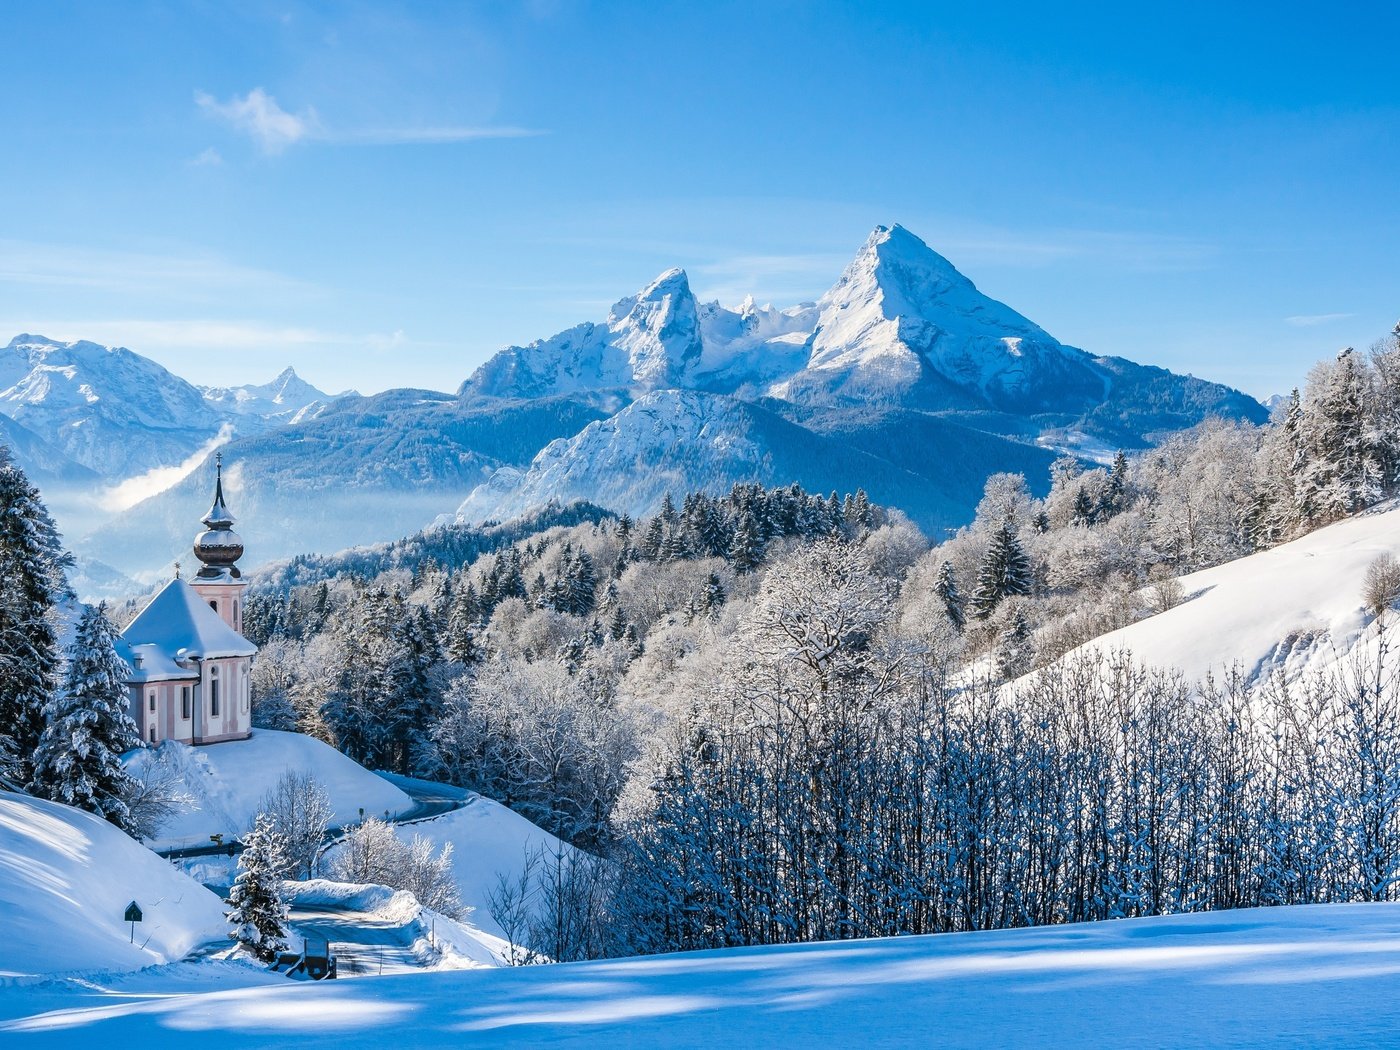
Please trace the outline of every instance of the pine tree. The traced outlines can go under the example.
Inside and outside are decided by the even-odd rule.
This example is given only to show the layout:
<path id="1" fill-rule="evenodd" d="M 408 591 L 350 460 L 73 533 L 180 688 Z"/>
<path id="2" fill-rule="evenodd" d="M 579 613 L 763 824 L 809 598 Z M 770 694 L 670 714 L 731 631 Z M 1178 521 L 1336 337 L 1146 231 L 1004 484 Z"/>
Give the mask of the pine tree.
<path id="1" fill-rule="evenodd" d="M 735 567 L 736 571 L 742 574 L 753 571 L 760 564 L 763 553 L 763 544 L 758 532 L 757 526 L 752 516 L 746 515 L 741 519 L 729 551 L 729 556 Z"/>
<path id="2" fill-rule="evenodd" d="M 972 613 L 979 619 L 986 619 L 1007 596 L 1030 594 L 1032 579 L 1030 563 L 1021 546 L 1012 521 L 1008 518 L 994 534 L 981 568 L 971 604 Z"/>
<path id="3" fill-rule="evenodd" d="M 244 839 L 244 850 L 238 861 L 238 873 L 226 902 L 230 906 L 225 916 L 233 926 L 229 934 L 244 948 L 260 960 L 270 962 L 287 947 L 288 925 L 288 907 L 284 898 L 280 873 L 287 868 L 286 841 L 267 814 L 258 814 L 254 828 Z"/>
<path id="4" fill-rule="evenodd" d="M 58 596 L 66 590 L 62 569 L 69 562 L 61 547 L 58 533 L 36 490 L 20 468 L 9 461 L 7 453 L 0 456 L 0 587 L 0 771 L 7 770 L 15 779 L 27 783 L 33 771 L 33 756 L 43 730 L 45 712 L 52 699 L 59 665 L 58 642 L 47 616 Z"/>
<path id="5" fill-rule="evenodd" d="M 963 601 L 957 586 L 952 564 L 945 560 L 940 565 L 934 589 L 943 602 L 949 620 L 960 630 L 965 626 L 966 618 L 963 608 Z"/>
<path id="6" fill-rule="evenodd" d="M 88 608 L 80 620 L 63 684 L 46 710 L 47 723 L 35 753 L 32 783 L 37 792 L 53 800 L 101 815 L 118 827 L 127 828 L 128 809 L 125 800 L 134 780 L 121 763 L 121 754 L 140 745 L 139 732 L 128 712 L 127 666 L 114 650 L 116 633 L 103 608 Z"/>

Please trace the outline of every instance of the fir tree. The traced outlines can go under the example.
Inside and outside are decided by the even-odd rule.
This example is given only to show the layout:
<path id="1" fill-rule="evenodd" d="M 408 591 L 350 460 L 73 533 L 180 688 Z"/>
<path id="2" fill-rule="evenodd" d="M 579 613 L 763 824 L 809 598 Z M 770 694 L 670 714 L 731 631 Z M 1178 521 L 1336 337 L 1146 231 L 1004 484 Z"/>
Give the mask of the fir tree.
<path id="1" fill-rule="evenodd" d="M 0 455 L 0 593 L 0 767 L 22 782 L 27 782 L 33 771 L 33 756 L 44 727 L 44 713 L 52 699 L 59 663 L 58 641 L 47 616 L 58 595 L 66 589 L 62 571 L 68 560 L 62 551 L 56 527 L 22 469 L 9 462 L 7 453 Z"/>
<path id="2" fill-rule="evenodd" d="M 763 544 L 758 532 L 757 526 L 752 516 L 746 515 L 741 519 L 729 551 L 729 556 L 737 572 L 742 574 L 753 571 L 761 562 L 763 551 Z"/>
<path id="3" fill-rule="evenodd" d="M 230 936 L 258 959 L 268 963 L 287 947 L 288 925 L 288 907 L 284 898 L 280 873 L 287 868 L 286 840 L 267 814 L 258 814 L 254 828 L 244 839 L 244 850 L 238 861 L 238 873 L 226 902 L 230 906 L 225 916 L 232 925 Z"/>
<path id="4" fill-rule="evenodd" d="M 114 650 L 116 632 L 105 613 L 105 607 L 87 609 L 80 620 L 63 684 L 46 711 L 47 722 L 35 754 L 32 784 L 36 791 L 53 800 L 101 815 L 118 827 L 127 828 L 128 807 L 125 800 L 134 782 L 121 763 L 121 754 L 140 745 L 137 726 L 128 713 L 127 666 Z"/>
<path id="5" fill-rule="evenodd" d="M 994 534 L 981 568 L 971 604 L 972 611 L 978 619 L 986 619 L 1007 596 L 1030 594 L 1032 580 L 1030 564 L 1018 540 L 1013 523 L 1008 517 Z"/>
<path id="6" fill-rule="evenodd" d="M 961 629 L 965 626 L 966 618 L 963 608 L 963 601 L 957 586 L 952 564 L 945 560 L 940 565 L 934 589 L 936 594 L 942 599 L 947 616 L 956 628 Z"/>

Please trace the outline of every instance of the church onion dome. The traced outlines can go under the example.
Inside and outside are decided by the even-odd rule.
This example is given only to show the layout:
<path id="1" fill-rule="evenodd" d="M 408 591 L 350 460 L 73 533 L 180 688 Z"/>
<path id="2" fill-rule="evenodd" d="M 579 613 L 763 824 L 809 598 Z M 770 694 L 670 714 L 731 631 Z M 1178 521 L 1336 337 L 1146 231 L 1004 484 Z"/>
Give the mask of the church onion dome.
<path id="1" fill-rule="evenodd" d="M 208 528 L 194 539 L 193 553 L 203 566 L 196 575 L 199 579 L 240 578 L 241 574 L 235 563 L 242 556 L 244 549 L 242 540 L 232 529 L 235 520 L 225 504 L 222 489 L 222 453 L 216 455 L 216 486 L 213 505 L 201 522 Z"/>

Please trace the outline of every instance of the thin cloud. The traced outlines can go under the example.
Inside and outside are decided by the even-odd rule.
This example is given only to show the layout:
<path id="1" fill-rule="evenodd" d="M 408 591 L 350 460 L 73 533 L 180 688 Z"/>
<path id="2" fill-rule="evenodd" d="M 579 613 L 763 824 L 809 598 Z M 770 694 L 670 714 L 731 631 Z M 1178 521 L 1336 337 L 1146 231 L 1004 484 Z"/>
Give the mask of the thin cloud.
<path id="1" fill-rule="evenodd" d="M 542 130 L 508 126 L 494 127 L 450 127 L 441 127 L 373 129 L 338 133 L 331 132 L 317 137 L 323 141 L 337 144 L 356 145 L 440 144 L 447 144 L 489 139 L 504 139 L 534 137 L 545 134 Z"/>
<path id="2" fill-rule="evenodd" d="M 219 151 L 213 147 L 208 147 L 190 161 L 191 166 L 201 167 L 218 166 L 223 164 L 223 158 Z"/>
<path id="3" fill-rule="evenodd" d="M 479 140 L 525 138 L 546 134 L 542 130 L 513 126 L 466 126 L 388 127 L 357 129 L 335 129 L 324 126 L 314 109 L 308 108 L 298 115 L 283 109 L 274 97 L 258 86 L 241 98 L 236 95 L 226 102 L 220 102 L 205 92 L 196 92 L 196 103 L 206 115 L 220 120 L 252 138 L 265 154 L 274 155 L 297 143 L 311 141 L 340 145 L 360 145 L 367 146 L 452 144 Z"/>
<path id="4" fill-rule="evenodd" d="M 291 113 L 283 109 L 272 96 L 258 86 L 241 98 L 235 95 L 227 102 L 220 102 L 205 92 L 195 92 L 196 105 L 208 115 L 221 120 L 252 137 L 266 154 L 276 154 L 311 134 L 318 124 L 314 111 L 309 109 L 301 115 Z"/>
<path id="5" fill-rule="evenodd" d="M 357 333 L 336 332 L 308 326 L 270 324 L 251 320 L 209 319 L 159 320 L 135 318 L 110 318 L 83 320 L 0 320 L 0 331 L 35 331 L 58 340 L 88 339 L 107 345 L 127 346 L 141 352 L 148 350 L 262 350 L 272 348 L 338 348 L 355 347 L 378 351 L 430 345 L 410 339 L 404 331 Z"/>
<path id="6" fill-rule="evenodd" d="M 238 265 L 211 255 L 118 251 L 4 239 L 0 239 L 0 287 L 9 284 L 62 287 L 79 287 L 130 294 L 152 294 L 193 302 L 217 300 L 229 292 L 254 290 L 281 295 L 302 297 L 323 294 L 315 285 L 274 272 Z"/>
<path id="7" fill-rule="evenodd" d="M 1327 324 L 1337 321 L 1348 319 L 1355 316 L 1353 313 L 1332 313 L 1305 315 L 1295 315 L 1284 318 L 1285 323 L 1293 327 L 1308 328 Z"/>

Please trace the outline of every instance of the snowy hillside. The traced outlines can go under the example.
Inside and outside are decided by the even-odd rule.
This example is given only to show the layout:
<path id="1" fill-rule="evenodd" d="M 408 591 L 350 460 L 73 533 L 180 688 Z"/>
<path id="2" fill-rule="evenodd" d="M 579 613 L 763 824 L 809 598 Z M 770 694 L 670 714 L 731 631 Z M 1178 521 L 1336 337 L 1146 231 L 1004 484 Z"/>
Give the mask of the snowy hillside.
<path id="1" fill-rule="evenodd" d="M 464 807 L 445 814 L 401 826 L 400 835 L 406 840 L 418 834 L 431 842 L 437 851 L 449 843 L 453 848 L 453 870 L 463 905 L 471 911 L 463 921 L 468 928 L 483 935 L 481 941 L 498 954 L 505 945 L 504 933 L 492 916 L 488 899 L 500 876 L 517 881 L 528 854 L 572 854 L 574 849 L 506 807 L 490 799 L 463 790 Z M 330 861 L 339 847 L 332 846 L 326 853 L 326 860 Z"/>
<path id="2" fill-rule="evenodd" d="M 554 441 L 540 452 L 526 470 L 504 469 L 473 491 L 457 510 L 458 523 L 511 519 L 549 502 L 589 501 L 620 513 L 652 514 L 668 491 L 676 498 L 691 490 L 721 495 L 740 481 L 782 486 L 796 481 L 810 492 L 866 490 L 876 503 L 900 508 L 932 536 L 971 518 L 987 473 L 998 469 L 1024 471 L 1032 478 L 1046 477 L 1052 456 L 1046 451 L 923 415 L 900 418 L 897 413 L 866 413 L 857 421 L 834 414 L 800 425 L 774 412 L 774 402 L 759 405 L 718 394 L 671 390 L 648 393 L 611 418 L 595 422 L 572 438 Z M 920 447 L 923 454 L 911 458 L 910 447 Z"/>
<path id="3" fill-rule="evenodd" d="M 1251 679 L 1282 669 L 1292 676 L 1331 663 L 1352 650 L 1366 635 L 1372 619 L 1363 609 L 1362 588 L 1367 566 L 1383 551 L 1400 557 L 1400 509 L 1392 506 L 1339 522 L 1280 546 L 1180 578 L 1185 600 L 1174 608 L 1096 639 L 1091 645 L 1105 650 L 1126 649 L 1145 664 L 1181 669 L 1193 681 L 1238 664 Z"/>
<path id="4" fill-rule="evenodd" d="M 74 971 L 127 971 L 176 960 L 203 943 L 223 939 L 227 932 L 221 901 L 203 887 L 105 821 L 84 811 L 0 790 L 0 904 L 4 933 L 0 938 L 0 984 L 13 977 Z M 130 925 L 122 920 L 126 908 L 135 899 L 144 914 L 132 944 Z"/>
<path id="5" fill-rule="evenodd" d="M 209 836 L 217 833 L 231 839 L 243 835 L 251 825 L 262 800 L 286 771 L 310 774 L 322 783 L 335 807 L 334 826 L 358 821 L 360 808 L 369 816 L 382 816 L 385 811 L 396 816 L 410 810 L 414 804 L 408 795 L 319 740 L 299 734 L 257 729 L 248 740 L 193 747 L 168 740 L 156 749 L 141 749 L 127 756 L 129 766 L 138 771 L 151 762 L 165 762 L 178 773 L 180 786 L 193 798 L 193 804 L 162 829 L 153 846 L 164 848 L 208 844 Z"/>
<path id="6" fill-rule="evenodd" d="M 185 973 L 0 991 L 0 1033 L 34 1048 L 96 1044 L 163 1047 L 302 1046 L 331 1039 L 343 1050 L 401 1045 L 428 1047 L 508 1046 L 745 1048 L 760 1047 L 1061 1047 L 1392 1047 L 1400 1030 L 1400 905 L 1374 904 L 1264 909 L 1044 928 L 708 952 L 545 967 L 462 971 L 269 987 L 232 974 L 202 987 Z"/>

